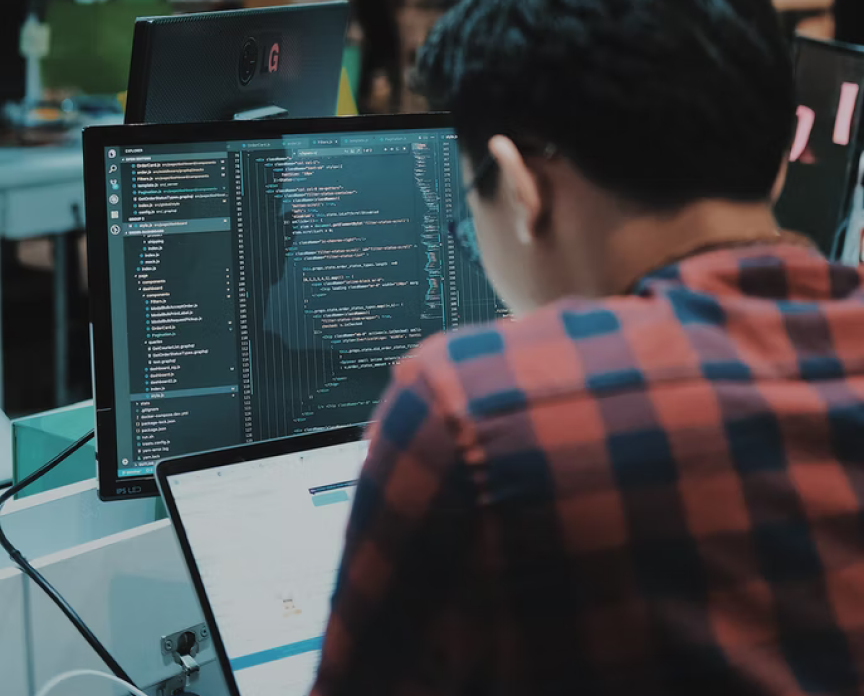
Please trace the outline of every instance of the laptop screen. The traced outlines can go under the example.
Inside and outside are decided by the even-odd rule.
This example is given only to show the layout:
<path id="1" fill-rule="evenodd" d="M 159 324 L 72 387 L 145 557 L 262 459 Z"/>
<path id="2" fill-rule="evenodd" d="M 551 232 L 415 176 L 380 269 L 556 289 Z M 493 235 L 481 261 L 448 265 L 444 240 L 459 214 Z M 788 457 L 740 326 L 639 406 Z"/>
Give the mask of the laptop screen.
<path id="1" fill-rule="evenodd" d="M 186 537 L 191 559 L 197 569 L 214 621 L 241 696 L 306 696 L 311 688 L 318 662 L 356 483 L 369 443 L 361 441 L 168 476 L 167 483 Z"/>

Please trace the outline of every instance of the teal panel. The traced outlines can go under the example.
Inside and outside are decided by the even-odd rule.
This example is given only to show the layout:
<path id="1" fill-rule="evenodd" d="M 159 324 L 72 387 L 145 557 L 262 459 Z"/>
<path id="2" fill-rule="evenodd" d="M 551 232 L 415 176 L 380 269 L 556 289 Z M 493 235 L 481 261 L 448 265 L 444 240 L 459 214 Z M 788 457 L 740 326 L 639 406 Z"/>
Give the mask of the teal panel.
<path id="1" fill-rule="evenodd" d="M 331 493 L 320 494 L 313 496 L 312 500 L 314 507 L 319 507 L 338 503 L 349 502 L 349 497 L 346 491 L 336 491 Z"/>
<path id="2" fill-rule="evenodd" d="M 13 479 L 16 483 L 30 475 L 87 433 L 94 427 L 94 412 L 92 402 L 86 402 L 81 404 L 12 421 L 13 435 Z M 71 456 L 51 472 L 20 493 L 20 498 L 96 477 L 95 443 L 91 441 Z"/>

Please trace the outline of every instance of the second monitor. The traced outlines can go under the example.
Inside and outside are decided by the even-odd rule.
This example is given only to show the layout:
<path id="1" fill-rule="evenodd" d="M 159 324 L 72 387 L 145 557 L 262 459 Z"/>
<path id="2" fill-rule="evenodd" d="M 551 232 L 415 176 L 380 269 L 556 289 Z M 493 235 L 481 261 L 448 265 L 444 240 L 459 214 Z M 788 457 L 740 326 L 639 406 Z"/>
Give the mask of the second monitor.
<path id="1" fill-rule="evenodd" d="M 136 22 L 128 89 L 126 123 L 170 123 L 248 118 L 277 110 L 282 117 L 303 118 L 333 116 L 336 112 L 349 5 L 343 0 L 329 2 L 235 11 L 225 11 L 140 19 Z"/>
<path id="2" fill-rule="evenodd" d="M 97 418 L 101 495 L 106 498 L 153 494 L 153 464 L 166 457 L 368 421 L 388 380 L 391 366 L 424 338 L 436 332 L 503 317 L 507 313 L 486 280 L 447 236 L 448 223 L 465 217 L 457 140 L 446 115 L 407 116 L 90 129 L 85 135 Z"/>

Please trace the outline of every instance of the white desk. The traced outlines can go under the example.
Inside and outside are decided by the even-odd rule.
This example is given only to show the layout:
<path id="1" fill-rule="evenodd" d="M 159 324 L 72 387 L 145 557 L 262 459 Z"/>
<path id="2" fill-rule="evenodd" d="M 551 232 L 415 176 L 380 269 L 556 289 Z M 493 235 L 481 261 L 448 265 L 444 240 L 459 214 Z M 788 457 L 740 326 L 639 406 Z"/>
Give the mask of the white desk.
<path id="1" fill-rule="evenodd" d="M 55 276 L 54 285 L 55 396 L 58 406 L 67 403 L 68 385 L 67 373 L 68 355 L 68 336 L 66 295 L 67 281 L 67 257 L 64 234 L 81 227 L 84 222 L 83 162 L 80 137 L 70 143 L 59 146 L 0 148 L 0 237 L 12 240 L 49 236 L 53 238 Z M 2 408 L 3 377 L 2 368 L 2 328 L 0 328 L 0 408 Z"/>
<path id="2" fill-rule="evenodd" d="M 4 528 L 11 538 L 70 602 L 88 625 L 148 695 L 158 696 L 160 683 L 180 673 L 180 667 L 161 650 L 161 637 L 195 626 L 204 618 L 169 520 L 155 521 L 155 499 L 101 504 L 96 498 L 94 481 L 87 481 L 11 503 L 3 511 Z M 92 668 L 105 671 L 105 666 L 47 597 L 16 570 L 0 566 L 0 692 L 4 696 L 30 696 L 50 678 L 69 669 Z M 202 644 L 197 659 L 203 670 L 190 690 L 203 696 L 226 696 L 227 692 L 217 661 L 212 639 Z M 58 696 L 116 696 L 123 692 L 104 682 L 83 680 L 69 683 L 56 692 Z"/>

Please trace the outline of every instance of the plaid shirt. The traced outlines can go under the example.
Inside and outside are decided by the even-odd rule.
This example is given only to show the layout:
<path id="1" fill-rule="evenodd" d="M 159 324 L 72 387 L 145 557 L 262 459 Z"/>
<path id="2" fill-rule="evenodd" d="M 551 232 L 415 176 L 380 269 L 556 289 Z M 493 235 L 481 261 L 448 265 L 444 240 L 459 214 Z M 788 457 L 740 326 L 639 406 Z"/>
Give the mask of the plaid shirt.
<path id="1" fill-rule="evenodd" d="M 781 244 L 718 250 L 693 256 L 641 279 L 632 295 L 596 302 L 570 298 L 521 320 L 433 338 L 400 366 L 372 433 L 372 448 L 358 487 L 316 688 L 315 696 L 482 694 L 547 695 L 864 694 L 864 290 L 858 270 L 831 265 L 811 249 Z"/>

